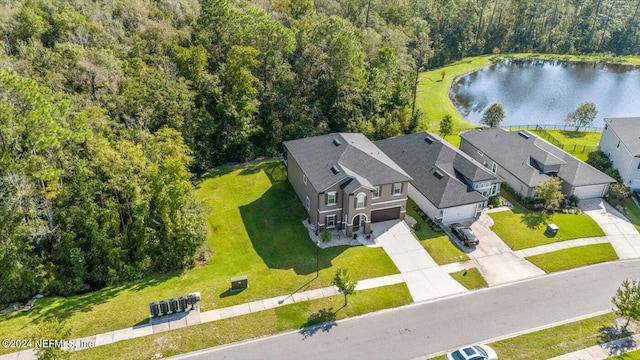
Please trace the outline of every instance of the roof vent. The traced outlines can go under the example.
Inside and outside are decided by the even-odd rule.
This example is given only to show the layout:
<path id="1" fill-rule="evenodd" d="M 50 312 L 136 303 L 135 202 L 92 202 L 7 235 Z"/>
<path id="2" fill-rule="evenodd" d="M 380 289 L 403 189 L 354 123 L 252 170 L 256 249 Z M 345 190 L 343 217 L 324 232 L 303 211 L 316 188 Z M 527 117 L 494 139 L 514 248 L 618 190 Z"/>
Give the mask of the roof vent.
<path id="1" fill-rule="evenodd" d="M 341 145 L 340 141 L 338 139 L 334 139 L 333 142 L 333 144 L 337 147 Z"/>
<path id="2" fill-rule="evenodd" d="M 519 135 L 524 138 L 527 139 L 528 139 L 532 136 L 527 132 L 523 131 L 518 131 L 518 135 Z"/>
<path id="3" fill-rule="evenodd" d="M 426 136 L 424 140 L 426 142 L 429 144 L 432 144 L 434 140 L 432 137 L 428 136 Z"/>
<path id="4" fill-rule="evenodd" d="M 436 170 L 433 174 L 438 180 L 442 179 L 443 175 L 439 170 Z"/>
<path id="5" fill-rule="evenodd" d="M 336 174 L 340 173 L 340 169 L 338 168 L 337 168 L 335 165 L 331 167 L 331 170 L 334 175 L 338 175 Z"/>

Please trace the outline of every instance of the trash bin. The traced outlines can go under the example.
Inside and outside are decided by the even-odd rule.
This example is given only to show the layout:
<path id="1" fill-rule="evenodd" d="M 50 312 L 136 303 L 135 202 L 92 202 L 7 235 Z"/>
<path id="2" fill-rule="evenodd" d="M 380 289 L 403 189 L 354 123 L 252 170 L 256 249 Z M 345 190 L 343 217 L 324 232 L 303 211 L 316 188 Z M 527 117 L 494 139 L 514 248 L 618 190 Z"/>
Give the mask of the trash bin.
<path id="1" fill-rule="evenodd" d="M 166 300 L 159 301 L 160 311 L 163 316 L 168 314 L 169 312 L 169 308 L 168 304 Z"/>
<path id="2" fill-rule="evenodd" d="M 555 236 L 558 232 L 559 228 L 556 224 L 548 224 L 547 226 L 546 233 L 551 236 Z"/>
<path id="3" fill-rule="evenodd" d="M 152 302 L 149 304 L 150 308 L 150 313 L 153 318 L 154 316 L 154 318 L 159 316 L 159 306 L 157 302 Z"/>
<path id="4" fill-rule="evenodd" d="M 169 304 L 169 308 L 171 312 L 172 313 L 176 313 L 178 310 L 178 303 L 176 299 L 174 298 L 172 298 L 168 300 Z"/>
<path id="5" fill-rule="evenodd" d="M 178 303 L 179 311 L 185 311 L 187 308 L 187 298 L 186 298 L 183 296 L 182 296 L 178 298 Z"/>

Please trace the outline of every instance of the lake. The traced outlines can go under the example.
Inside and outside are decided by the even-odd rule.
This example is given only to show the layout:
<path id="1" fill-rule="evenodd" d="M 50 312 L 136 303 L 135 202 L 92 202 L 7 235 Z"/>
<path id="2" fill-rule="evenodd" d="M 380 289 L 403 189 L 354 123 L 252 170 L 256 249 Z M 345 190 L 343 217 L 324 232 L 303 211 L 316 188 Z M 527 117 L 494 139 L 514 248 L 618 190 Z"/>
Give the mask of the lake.
<path id="1" fill-rule="evenodd" d="M 575 110 L 581 103 L 588 101 L 595 102 L 598 112 L 593 126 L 604 127 L 604 117 L 640 117 L 640 71 L 638 67 L 626 65 L 608 65 L 589 63 L 553 62 L 537 60 L 507 61 L 497 63 L 461 77 L 452 86 L 450 97 L 460 113 L 471 122 L 479 123 L 486 108 L 494 103 L 502 104 L 506 116 L 501 125 L 525 125 L 534 124 L 565 125 L 564 121 L 568 113 Z"/>

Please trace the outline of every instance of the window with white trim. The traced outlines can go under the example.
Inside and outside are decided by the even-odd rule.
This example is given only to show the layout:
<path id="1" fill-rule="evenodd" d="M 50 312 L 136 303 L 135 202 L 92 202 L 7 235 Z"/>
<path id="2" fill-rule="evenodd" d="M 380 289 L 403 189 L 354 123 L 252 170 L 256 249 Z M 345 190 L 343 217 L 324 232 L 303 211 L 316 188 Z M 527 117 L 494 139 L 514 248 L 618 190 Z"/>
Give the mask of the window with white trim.
<path id="1" fill-rule="evenodd" d="M 311 209 L 310 208 L 310 200 L 308 196 L 306 196 L 305 201 L 305 205 L 307 210 Z"/>
<path id="2" fill-rule="evenodd" d="M 393 186 L 393 195 L 400 195 L 402 192 L 402 183 L 394 183 Z"/>
<path id="3" fill-rule="evenodd" d="M 494 173 L 497 173 L 497 170 L 498 166 L 494 161 L 492 164 L 492 169 L 490 170 Z"/>
<path id="4" fill-rule="evenodd" d="M 307 178 L 306 175 L 303 174 L 303 182 L 306 186 L 307 182 Z"/>
<path id="5" fill-rule="evenodd" d="M 337 202 L 337 196 L 336 192 L 328 192 L 326 196 L 326 204 L 329 205 L 335 205 Z"/>
<path id="6" fill-rule="evenodd" d="M 327 216 L 326 217 L 326 228 L 329 229 L 335 228 L 336 222 L 336 215 L 329 215 Z"/>
<path id="7" fill-rule="evenodd" d="M 372 197 L 375 199 L 380 197 L 380 186 L 375 186 L 372 192 Z"/>
<path id="8" fill-rule="evenodd" d="M 363 193 L 359 193 L 356 197 L 356 209 L 362 209 L 365 207 L 365 203 L 366 195 Z"/>
<path id="9" fill-rule="evenodd" d="M 480 150 L 478 150 L 478 154 L 481 156 L 484 156 L 484 153 Z"/>

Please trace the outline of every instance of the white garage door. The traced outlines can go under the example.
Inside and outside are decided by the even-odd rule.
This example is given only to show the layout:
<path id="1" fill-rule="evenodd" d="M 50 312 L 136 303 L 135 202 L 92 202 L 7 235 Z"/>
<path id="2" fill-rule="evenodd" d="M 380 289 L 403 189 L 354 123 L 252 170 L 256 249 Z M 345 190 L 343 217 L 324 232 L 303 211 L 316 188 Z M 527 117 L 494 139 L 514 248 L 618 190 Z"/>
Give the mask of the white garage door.
<path id="1" fill-rule="evenodd" d="M 576 187 L 574 191 L 574 195 L 581 199 L 586 199 L 602 197 L 605 185 L 591 185 L 593 186 L 588 186 Z"/>
<path id="2" fill-rule="evenodd" d="M 445 209 L 444 217 L 443 222 L 447 223 L 470 219 L 474 218 L 476 213 L 476 204 L 470 204 L 472 205 L 467 205 Z"/>

